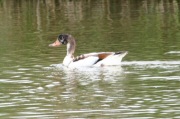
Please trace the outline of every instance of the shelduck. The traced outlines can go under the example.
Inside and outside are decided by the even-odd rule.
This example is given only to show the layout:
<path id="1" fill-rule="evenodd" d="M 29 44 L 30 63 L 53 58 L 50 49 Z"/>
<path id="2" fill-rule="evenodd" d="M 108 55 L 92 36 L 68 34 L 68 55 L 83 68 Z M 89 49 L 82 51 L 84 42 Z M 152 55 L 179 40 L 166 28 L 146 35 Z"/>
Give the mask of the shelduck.
<path id="1" fill-rule="evenodd" d="M 53 43 L 48 46 L 52 47 L 56 47 L 62 45 L 67 45 L 67 53 L 63 61 L 63 65 L 69 67 L 73 67 L 90 66 L 106 66 L 121 65 L 121 61 L 124 56 L 128 53 L 127 51 L 113 52 L 96 52 L 84 54 L 76 57 L 74 57 L 74 54 L 76 46 L 76 42 L 73 36 L 69 34 L 60 34 L 57 38 L 57 40 Z"/>

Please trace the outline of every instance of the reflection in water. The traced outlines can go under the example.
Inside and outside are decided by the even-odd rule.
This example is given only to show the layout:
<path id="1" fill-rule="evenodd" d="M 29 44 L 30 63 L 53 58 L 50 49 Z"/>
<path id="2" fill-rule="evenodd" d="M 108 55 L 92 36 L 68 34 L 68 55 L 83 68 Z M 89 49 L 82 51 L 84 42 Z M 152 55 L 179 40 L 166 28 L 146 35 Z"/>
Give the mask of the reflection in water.
<path id="1" fill-rule="evenodd" d="M 50 67 L 46 67 L 35 65 L 30 69 L 28 68 L 24 68 L 20 66 L 13 70 L 8 72 L 8 71 L 3 72 L 4 74 L 13 76 L 9 79 L 1 79 L 1 106 L 4 110 L 1 117 L 9 117 L 10 115 L 15 118 L 28 118 L 32 117 L 37 118 L 47 118 L 51 117 L 68 118 L 82 118 L 95 116 L 98 117 L 105 118 L 109 117 L 126 118 L 154 117 L 152 115 L 161 113 L 161 116 L 166 117 L 170 117 L 168 112 L 173 112 L 173 117 L 178 117 L 179 113 L 178 109 L 179 109 L 178 103 L 180 99 L 178 95 L 179 89 L 177 84 L 179 83 L 179 62 L 175 63 L 173 62 L 149 61 L 127 62 L 123 62 L 123 67 L 105 67 L 97 68 L 91 67 L 87 68 L 84 67 L 76 69 L 70 69 L 65 67 L 60 64 L 55 64 Z M 18 111 L 13 109 L 17 107 Z"/>
<path id="2" fill-rule="evenodd" d="M 179 56 L 180 46 L 179 42 L 180 36 L 179 24 L 180 16 L 180 4 L 179 0 L 86 0 L 22 0 L 15 1 L 7 0 L 0 0 L 0 69 L 0 118 L 48 118 L 134 118 L 180 118 L 179 105 L 180 105 L 179 84 L 180 75 L 179 71 L 180 67 Z M 59 64 L 49 66 L 53 63 L 61 63 L 66 53 L 63 46 L 56 49 L 48 48 L 48 44 L 55 40 L 58 33 L 67 33 L 71 34 L 77 38 L 78 46 L 76 55 L 92 52 L 128 50 L 129 54 L 123 61 L 122 67 L 106 67 L 96 68 L 92 67 L 88 68 L 69 69 Z"/>
<path id="3" fill-rule="evenodd" d="M 52 30 L 52 25 L 53 27 L 56 22 L 57 30 L 64 26 L 68 26 L 68 28 L 63 30 L 71 30 L 72 26 L 79 26 L 79 21 L 88 20 L 90 17 L 93 22 L 97 22 L 101 19 L 108 19 L 109 21 L 108 25 L 116 25 L 112 22 L 118 20 L 122 21 L 121 25 L 129 28 L 134 19 L 138 17 L 140 18 L 146 14 L 151 14 L 156 11 L 156 17 L 162 19 L 160 25 L 165 28 L 170 28 L 172 25 L 176 27 L 174 23 L 170 22 L 173 20 L 178 22 L 176 17 L 176 13 L 178 13 L 179 9 L 179 1 L 173 0 L 168 1 L 158 0 L 151 0 L 153 1 L 143 0 L 134 1 L 130 0 L 112 0 L 114 1 L 106 0 L 101 0 L 97 1 L 93 0 L 86 1 L 82 0 L 75 1 L 75 0 L 68 1 L 58 0 L 37 0 L 36 2 L 30 1 L 1 1 L 1 5 L 0 9 L 1 9 L 0 15 L 8 21 L 3 21 L 8 23 L 12 17 L 17 20 L 15 24 L 17 28 L 21 24 L 25 25 L 32 30 L 35 28 L 39 31 L 48 30 Z M 21 20 L 25 18 L 28 20 L 22 23 Z M 64 20 L 68 23 L 66 24 L 62 24 Z M 30 22 L 33 27 L 28 27 Z M 103 24 L 95 24 L 100 26 Z M 169 13 L 170 17 L 166 14 Z M 60 20 L 57 22 L 58 18 Z M 10 9 L 13 8 L 13 10 Z M 7 26 L 10 27 L 12 26 Z M 161 29 L 164 30 L 166 29 Z"/>
<path id="4" fill-rule="evenodd" d="M 60 73 L 65 73 L 62 75 L 67 76 L 63 79 L 75 80 L 76 79 L 88 80 L 90 81 L 105 80 L 107 81 L 116 80 L 116 76 L 117 77 L 119 78 L 123 72 L 123 68 L 122 70 L 121 66 L 99 67 L 86 67 L 70 68 L 66 67 L 61 64 L 56 64 L 58 65 L 51 65 L 58 69 Z"/>
<path id="5" fill-rule="evenodd" d="M 29 39 L 34 39 L 36 45 L 36 51 L 40 51 L 41 54 L 48 51 L 42 51 L 40 46 L 44 45 L 45 46 L 55 39 L 57 34 L 62 33 L 68 33 L 73 35 L 77 38 L 79 46 L 78 45 L 77 54 L 83 54 L 84 52 L 101 51 L 111 51 L 113 46 L 113 50 L 127 50 L 130 54 L 127 58 L 130 60 L 162 60 L 170 58 L 161 55 L 165 53 L 179 48 L 173 45 L 179 42 L 179 13 L 179 1 L 173 0 L 168 1 L 166 0 L 154 0 L 150 1 L 146 0 L 140 0 L 136 1 L 128 0 L 98 0 L 100 1 L 90 0 L 86 1 L 82 0 L 75 1 L 75 0 L 68 1 L 60 0 L 38 0 L 36 1 L 1 1 L 0 12 L 0 25 L 2 29 L 0 33 L 2 37 L 0 41 L 3 41 L 2 46 L 8 45 L 11 50 L 15 50 L 17 41 L 21 48 L 21 44 L 29 47 L 33 45 Z M 86 40 L 90 42 L 88 44 L 89 49 L 84 45 Z M 15 42 L 12 42 L 8 39 L 19 39 Z M 3 53 L 6 48 L 2 47 Z M 23 39 L 27 39 L 28 43 Z M 139 53 L 143 51 L 143 55 Z M 99 45 L 101 42 L 102 46 Z"/>
<path id="6" fill-rule="evenodd" d="M 109 117 L 113 116 L 120 118 L 133 118 L 135 117 L 140 118 L 143 114 L 150 118 L 153 116 L 150 116 L 159 112 L 163 112 L 162 115 L 167 118 L 169 112 L 174 112 L 174 115 L 178 115 L 178 107 L 176 102 L 179 101 L 176 91 L 179 92 L 179 89 L 176 89 L 177 85 L 175 84 L 179 82 L 179 62 L 175 62 L 147 61 L 139 61 L 137 62 L 123 62 L 123 68 L 119 67 L 107 67 L 95 68 L 91 67 L 87 68 L 70 69 L 65 67 L 60 64 L 55 64 L 51 67 L 47 68 L 47 70 L 54 70 L 50 77 L 56 77 L 56 80 L 59 80 L 60 82 L 59 86 L 61 90 L 58 100 L 63 101 L 60 105 L 63 103 L 63 107 L 67 107 L 69 104 L 67 103 L 72 103 L 76 106 L 69 110 L 59 110 L 58 112 L 62 114 L 69 115 L 73 115 L 72 118 L 78 117 L 82 117 L 91 116 L 95 114 L 99 117 Z M 169 73 L 169 76 L 165 75 Z M 176 82 L 172 82 L 173 79 Z M 167 88 L 167 83 L 169 84 Z M 169 92 L 171 93 L 169 96 Z M 133 115 L 132 117 L 129 115 Z"/>

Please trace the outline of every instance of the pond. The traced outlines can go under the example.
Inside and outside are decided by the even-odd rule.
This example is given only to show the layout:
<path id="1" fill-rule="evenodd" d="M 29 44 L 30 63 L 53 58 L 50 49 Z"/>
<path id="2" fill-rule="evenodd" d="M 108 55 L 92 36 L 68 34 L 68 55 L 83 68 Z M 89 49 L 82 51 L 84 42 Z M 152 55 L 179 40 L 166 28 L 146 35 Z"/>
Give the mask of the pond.
<path id="1" fill-rule="evenodd" d="M 0 118 L 10 118 L 14 119 L 27 118 L 42 118 L 46 119 L 55 118 L 126 118 L 148 119 L 153 118 L 172 118 L 176 119 L 180 118 L 180 90 L 179 86 L 180 80 L 180 4 L 179 0 L 171 0 L 167 1 L 163 0 L 136 0 L 138 1 L 129 0 L 36 0 L 16 1 L 4 0 L 0 0 L 0 74 Z M 76 69 L 71 69 L 63 66 L 62 61 L 66 54 L 66 47 L 62 46 L 57 48 L 48 47 L 48 45 L 56 40 L 57 36 L 62 33 L 67 33 L 73 35 L 77 42 L 76 55 L 93 52 L 116 51 L 128 51 L 128 55 L 123 58 L 121 66 L 101 67 L 83 67 Z"/>

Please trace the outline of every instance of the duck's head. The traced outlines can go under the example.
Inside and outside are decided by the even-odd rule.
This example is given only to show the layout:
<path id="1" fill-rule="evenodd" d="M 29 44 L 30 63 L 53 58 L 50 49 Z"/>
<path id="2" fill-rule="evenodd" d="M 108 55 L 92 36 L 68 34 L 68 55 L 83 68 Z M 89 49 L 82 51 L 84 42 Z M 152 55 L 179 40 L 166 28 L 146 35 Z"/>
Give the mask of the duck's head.
<path id="1" fill-rule="evenodd" d="M 63 44 L 63 45 L 67 45 L 67 55 L 70 55 L 68 54 L 73 55 L 75 50 L 76 44 L 75 40 L 71 35 L 67 34 L 60 34 L 59 36 L 58 34 L 57 40 L 53 43 L 48 45 L 51 47 L 55 47 L 59 46 Z"/>
<path id="2" fill-rule="evenodd" d="M 53 43 L 48 45 L 51 47 L 55 47 L 59 46 L 63 44 L 64 45 L 66 45 L 71 42 L 72 36 L 68 34 L 60 34 L 59 36 L 58 34 L 57 40 Z"/>

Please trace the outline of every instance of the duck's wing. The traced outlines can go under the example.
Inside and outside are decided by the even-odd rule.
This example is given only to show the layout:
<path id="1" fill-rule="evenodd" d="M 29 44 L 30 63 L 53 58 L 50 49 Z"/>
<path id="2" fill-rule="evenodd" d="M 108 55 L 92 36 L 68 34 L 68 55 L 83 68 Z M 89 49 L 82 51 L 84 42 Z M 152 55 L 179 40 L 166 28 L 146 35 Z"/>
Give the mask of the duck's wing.
<path id="1" fill-rule="evenodd" d="M 78 56 L 75 58 L 74 59 L 72 64 L 71 62 L 71 66 L 73 67 L 84 66 L 100 66 L 115 65 L 120 65 L 121 63 L 122 58 L 128 53 L 126 52 L 99 52 L 95 53 L 91 53 L 85 54 Z"/>
<path id="2" fill-rule="evenodd" d="M 81 55 L 74 58 L 72 63 L 70 63 L 69 67 L 75 67 L 88 66 L 92 66 L 98 62 L 104 59 L 110 55 L 115 54 L 112 52 L 99 52 L 97 53 L 90 53 Z"/>
<path id="3" fill-rule="evenodd" d="M 129 52 L 126 51 L 123 51 L 119 52 L 114 52 L 114 54 L 109 55 L 105 58 L 96 63 L 95 66 L 110 66 L 117 65 L 121 65 L 121 61 L 124 56 Z"/>
<path id="4" fill-rule="evenodd" d="M 115 52 L 94 52 L 96 53 L 91 53 L 85 54 L 78 56 L 73 59 L 74 62 L 84 59 L 88 58 L 89 57 L 96 57 L 100 60 L 102 60 L 106 58 L 106 57 L 110 55 L 115 54 Z"/>

